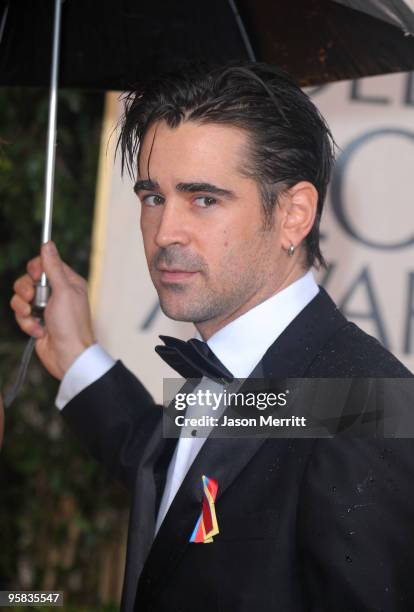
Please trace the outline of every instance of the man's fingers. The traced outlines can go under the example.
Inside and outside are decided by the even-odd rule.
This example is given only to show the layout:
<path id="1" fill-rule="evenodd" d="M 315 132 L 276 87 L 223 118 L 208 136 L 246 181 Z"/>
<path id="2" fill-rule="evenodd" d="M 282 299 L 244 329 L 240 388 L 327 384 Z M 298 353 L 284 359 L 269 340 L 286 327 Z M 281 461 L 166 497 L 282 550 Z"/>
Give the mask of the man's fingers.
<path id="1" fill-rule="evenodd" d="M 31 307 L 29 303 L 24 299 L 19 296 L 20 295 L 15 294 L 10 301 L 10 305 L 14 312 L 21 317 L 26 317 L 30 316 L 31 312 Z"/>
<path id="2" fill-rule="evenodd" d="M 61 260 L 55 245 L 51 240 L 47 243 L 42 245 L 41 250 L 41 257 L 43 268 L 50 283 L 52 289 L 58 289 L 67 285 L 67 281 L 62 260 Z"/>
<path id="3" fill-rule="evenodd" d="M 39 280 L 43 271 L 42 265 L 41 258 L 42 257 L 38 256 L 29 261 L 27 265 L 27 271 L 31 278 L 35 282 Z"/>
<path id="4" fill-rule="evenodd" d="M 44 328 L 39 321 L 32 317 L 21 316 L 15 313 L 16 320 L 21 330 L 27 334 L 32 337 L 39 338 L 43 336 L 46 332 Z"/>
<path id="5" fill-rule="evenodd" d="M 34 282 L 40 280 L 41 275 L 44 270 L 43 268 L 41 256 L 37 256 L 29 261 L 27 265 L 27 270 L 29 275 Z M 65 274 L 66 278 L 68 282 L 73 284 L 82 285 L 86 283 L 85 279 L 79 275 L 62 260 L 59 258 Z"/>
<path id="6" fill-rule="evenodd" d="M 33 279 L 27 274 L 16 280 L 13 287 L 16 294 L 22 299 L 27 302 L 29 302 L 33 299 L 35 290 L 34 291 Z"/>

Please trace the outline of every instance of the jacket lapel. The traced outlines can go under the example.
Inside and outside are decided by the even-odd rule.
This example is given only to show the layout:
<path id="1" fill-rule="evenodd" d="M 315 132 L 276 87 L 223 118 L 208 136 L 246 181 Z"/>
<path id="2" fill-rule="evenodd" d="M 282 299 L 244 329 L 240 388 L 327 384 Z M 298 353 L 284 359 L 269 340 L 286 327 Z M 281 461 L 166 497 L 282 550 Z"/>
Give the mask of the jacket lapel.
<path id="1" fill-rule="evenodd" d="M 333 335 L 349 323 L 323 288 L 320 287 L 319 293 L 296 317 L 273 344 L 269 348 L 255 369 L 250 376 L 259 378 L 261 373 L 266 378 L 296 378 L 305 377 L 308 369 L 312 362 Z"/>
<path id="2" fill-rule="evenodd" d="M 172 454 L 173 450 L 168 446 L 169 440 L 162 439 L 162 424 L 161 419 L 147 443 L 145 453 L 137 469 L 137 476 L 135 484 L 135 493 L 132 500 L 129 520 L 127 554 L 125 569 L 124 587 L 122 594 L 121 610 L 130 611 L 134 609 L 134 605 L 138 580 L 153 542 L 153 535 L 155 527 L 155 522 L 157 499 L 157 479 L 154 475 L 154 466 L 158 466 L 163 456 L 168 466 L 168 459 L 167 454 Z"/>
<path id="3" fill-rule="evenodd" d="M 201 476 L 205 475 L 218 481 L 217 504 L 226 490 L 252 458 L 264 442 L 265 438 L 226 438 L 222 439 L 209 436 L 204 444 L 187 474 L 167 513 L 155 539 L 146 563 L 144 573 L 140 581 L 140 587 L 153 589 L 157 585 L 166 577 L 190 544 L 189 540 L 201 511 L 203 490 Z"/>
<path id="4" fill-rule="evenodd" d="M 154 540 L 155 523 L 166 479 L 167 472 L 176 444 L 177 440 L 173 438 L 164 438 L 163 433 L 163 423 L 161 418 L 157 424 L 147 442 L 144 455 L 137 469 L 137 473 L 129 520 L 127 554 L 125 569 L 124 587 L 122 592 L 121 611 L 129 611 L 134 610 L 138 581 Z M 194 389 L 195 381 L 186 381 L 181 390 L 184 393 L 189 393 Z"/>
<path id="5" fill-rule="evenodd" d="M 158 586 L 169 574 L 186 550 L 193 529 L 200 514 L 203 494 L 201 478 L 203 474 L 218 481 L 218 491 L 216 503 L 220 504 L 220 498 L 262 446 L 267 438 L 218 438 L 210 435 L 196 457 L 168 511 L 151 548 L 139 585 L 139 593 Z M 309 365 L 332 335 L 347 323 L 325 291 L 321 288 L 319 293 L 292 322 L 265 354 L 249 378 L 296 378 L 305 377 Z M 275 451 L 278 446 L 282 449 L 286 442 L 282 439 L 274 439 Z M 249 382 L 246 380 L 240 391 L 247 391 Z"/>

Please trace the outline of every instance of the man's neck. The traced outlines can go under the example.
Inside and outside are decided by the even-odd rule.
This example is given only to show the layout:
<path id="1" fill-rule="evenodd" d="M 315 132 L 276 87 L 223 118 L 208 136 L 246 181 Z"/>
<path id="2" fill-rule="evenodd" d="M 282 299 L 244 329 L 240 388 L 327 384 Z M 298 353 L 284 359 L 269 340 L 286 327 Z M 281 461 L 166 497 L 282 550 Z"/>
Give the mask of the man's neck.
<path id="1" fill-rule="evenodd" d="M 202 339 L 206 342 L 216 333 L 230 323 L 261 303 L 285 289 L 306 274 L 308 270 L 300 266 L 295 266 L 286 276 L 278 282 L 276 287 L 267 287 L 251 296 L 244 304 L 240 306 L 229 315 L 225 315 L 221 318 L 213 319 L 194 324 Z"/>

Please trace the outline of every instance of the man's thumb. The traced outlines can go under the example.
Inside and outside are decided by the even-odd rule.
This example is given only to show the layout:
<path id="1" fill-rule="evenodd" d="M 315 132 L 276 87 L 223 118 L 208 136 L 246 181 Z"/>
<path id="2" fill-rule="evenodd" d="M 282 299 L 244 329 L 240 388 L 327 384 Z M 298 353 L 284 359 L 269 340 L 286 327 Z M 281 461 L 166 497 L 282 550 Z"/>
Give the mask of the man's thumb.
<path id="1" fill-rule="evenodd" d="M 66 277 L 64 272 L 63 263 L 59 255 L 56 247 L 53 241 L 50 241 L 42 245 L 41 250 L 41 256 L 43 269 L 53 289 L 66 284 Z"/>

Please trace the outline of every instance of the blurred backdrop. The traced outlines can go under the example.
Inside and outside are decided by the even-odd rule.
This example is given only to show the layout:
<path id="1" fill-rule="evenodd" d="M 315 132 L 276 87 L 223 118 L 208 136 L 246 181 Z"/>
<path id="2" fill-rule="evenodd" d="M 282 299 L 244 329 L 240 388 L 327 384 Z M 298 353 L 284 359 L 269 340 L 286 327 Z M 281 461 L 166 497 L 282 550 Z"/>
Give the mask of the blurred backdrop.
<path id="1" fill-rule="evenodd" d="M 122 489 L 109 481 L 96 464 L 89 460 L 65 426 L 53 404 L 58 384 L 47 374 L 34 355 L 29 368 L 27 381 L 19 398 L 6 415 L 6 433 L 0 460 L 0 589 L 58 589 L 66 592 L 65 610 L 117 610 L 122 579 L 127 507 L 127 499 Z M 0 388 L 14 380 L 27 338 L 17 329 L 9 304 L 14 280 L 25 271 L 25 263 L 38 252 L 40 240 L 48 103 L 46 90 L 9 88 L 0 90 L 0 132 L 1 140 L 0 163 Z M 59 93 L 58 139 L 55 196 L 54 237 L 64 258 L 83 275 L 88 275 L 96 180 L 104 99 L 102 94 L 70 90 Z"/>

